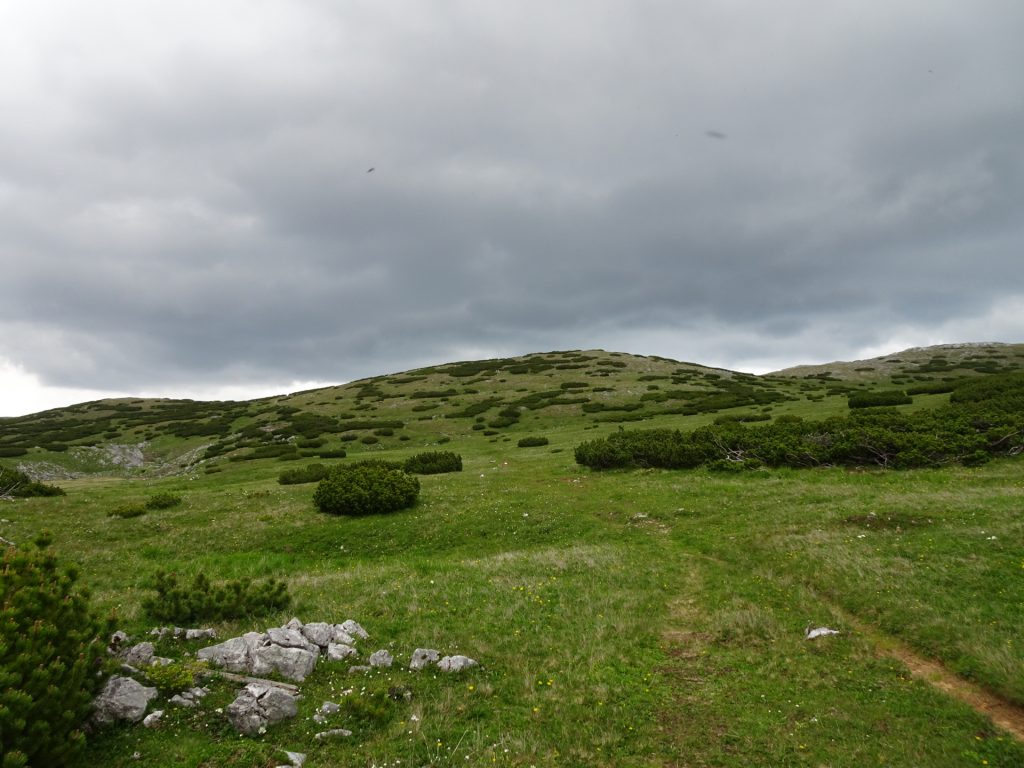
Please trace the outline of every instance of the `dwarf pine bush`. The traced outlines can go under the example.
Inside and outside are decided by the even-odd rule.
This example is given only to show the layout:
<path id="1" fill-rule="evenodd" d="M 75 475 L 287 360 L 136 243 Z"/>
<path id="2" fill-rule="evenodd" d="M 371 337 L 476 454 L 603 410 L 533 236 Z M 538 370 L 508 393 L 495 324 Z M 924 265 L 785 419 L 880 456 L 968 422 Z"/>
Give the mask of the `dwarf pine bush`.
<path id="1" fill-rule="evenodd" d="M 197 574 L 189 586 L 180 585 L 175 574 L 161 571 L 156 574 L 155 587 L 157 595 L 143 600 L 143 611 L 153 620 L 181 625 L 210 620 L 228 620 L 269 614 L 287 607 L 291 600 L 284 583 L 272 578 L 262 582 L 253 582 L 247 579 L 230 581 L 224 584 L 214 585 L 204 573 Z"/>
<path id="2" fill-rule="evenodd" d="M 463 467 L 461 455 L 448 451 L 431 451 L 417 454 L 406 459 L 403 468 L 405 472 L 423 475 L 456 472 L 461 472 Z"/>
<path id="3" fill-rule="evenodd" d="M 72 568 L 59 566 L 56 557 L 46 550 L 48 542 L 41 536 L 36 547 L 23 550 L 8 548 L 4 554 L 0 583 L 3 610 L 0 614 L 0 764 L 5 768 L 27 766 L 59 766 L 71 763 L 85 742 L 81 726 L 90 711 L 92 699 L 102 680 L 96 673 L 105 653 L 104 635 L 112 628 L 90 612 L 88 591 L 76 587 L 78 573 Z"/>
<path id="4" fill-rule="evenodd" d="M 313 498 L 314 503 L 321 512 L 339 515 L 361 515 L 387 513 L 411 507 L 416 503 L 420 487 L 419 480 L 400 469 L 393 468 L 382 462 L 365 462 L 359 464 L 335 467 L 318 485 Z"/>

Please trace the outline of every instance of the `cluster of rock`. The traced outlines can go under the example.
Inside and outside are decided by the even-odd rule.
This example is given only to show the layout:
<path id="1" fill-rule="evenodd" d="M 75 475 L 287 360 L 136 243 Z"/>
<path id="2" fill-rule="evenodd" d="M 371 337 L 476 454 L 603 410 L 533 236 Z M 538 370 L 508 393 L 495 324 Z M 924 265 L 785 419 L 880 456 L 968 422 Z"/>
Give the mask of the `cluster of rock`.
<path id="1" fill-rule="evenodd" d="M 197 629 L 187 629 L 179 627 L 158 627 L 151 630 L 149 634 L 160 639 L 167 637 L 175 639 L 195 640 L 202 639 L 212 639 L 216 638 L 216 634 L 215 630 L 211 628 Z"/>
<path id="2" fill-rule="evenodd" d="M 109 654 L 121 660 L 123 666 L 123 670 L 130 673 L 138 671 L 140 667 L 168 665 L 174 661 L 169 658 L 156 656 L 153 644 L 149 642 L 144 642 L 129 646 L 130 637 L 122 631 L 118 630 L 111 636 L 107 650 Z"/>
<path id="3" fill-rule="evenodd" d="M 150 642 L 143 642 L 131 645 L 129 636 L 119 629 L 111 637 L 106 651 L 121 662 L 121 671 L 126 674 L 111 676 L 93 702 L 93 712 L 89 722 L 93 726 L 101 726 L 118 721 L 137 722 L 141 721 L 148 727 L 155 727 L 163 714 L 163 710 L 156 710 L 147 716 L 146 711 L 150 702 L 158 696 L 157 688 L 143 685 L 129 675 L 136 674 L 144 667 L 161 666 L 173 663 L 172 659 L 155 655 L 154 645 Z M 187 707 L 197 706 L 199 700 L 210 692 L 207 687 L 195 687 L 172 697 L 169 701 L 172 705 Z M 212 629 L 193 629 L 185 630 L 177 628 L 170 631 L 175 636 L 186 637 L 190 639 L 215 636 Z M 164 635 L 154 631 L 160 638 Z"/>
<path id="4" fill-rule="evenodd" d="M 359 654 L 354 646 L 357 638 L 365 639 L 370 636 L 356 621 L 348 620 L 340 624 L 317 622 L 305 624 L 293 617 L 286 625 L 269 629 L 262 633 L 253 632 L 198 650 L 197 659 L 207 661 L 230 672 L 262 676 L 275 672 L 287 679 L 301 682 L 312 672 L 321 656 L 333 661 L 339 661 Z"/>
<path id="5" fill-rule="evenodd" d="M 319 659 L 341 661 L 358 657 L 357 642 L 370 636 L 357 622 L 349 619 L 339 624 L 321 622 L 304 623 L 295 617 L 282 626 L 270 628 L 263 632 L 252 632 L 197 650 L 196 657 L 229 672 L 261 677 L 273 673 L 300 683 L 313 671 Z M 245 686 L 225 711 L 230 723 L 241 735 L 263 734 L 269 726 L 295 716 L 301 696 L 295 686 L 266 680 L 247 680 Z M 94 703 L 93 724 L 101 725 L 119 720 L 144 723 L 148 727 L 157 727 L 163 714 L 161 709 L 146 715 L 147 706 L 157 695 L 157 688 L 144 686 L 130 677 L 117 675 L 109 679 Z M 135 673 L 142 667 L 172 663 L 171 659 L 156 656 L 151 641 L 130 645 L 128 635 L 119 631 L 112 636 L 108 651 L 122 661 L 122 672 Z M 444 672 L 458 672 L 478 665 L 476 661 L 463 655 L 443 656 L 435 649 L 416 648 L 410 656 L 409 670 L 420 671 L 432 666 Z M 158 638 L 202 639 L 216 637 L 213 629 L 184 629 L 176 627 L 159 627 L 149 633 Z M 349 666 L 349 673 L 392 667 L 395 658 L 388 650 L 382 649 L 369 654 L 366 665 Z M 195 687 L 169 698 L 170 705 L 194 708 L 210 690 L 204 687 Z M 313 719 L 321 725 L 341 709 L 337 703 L 324 701 Z M 351 732 L 342 728 L 333 728 L 315 734 L 316 740 L 350 736 Z"/>

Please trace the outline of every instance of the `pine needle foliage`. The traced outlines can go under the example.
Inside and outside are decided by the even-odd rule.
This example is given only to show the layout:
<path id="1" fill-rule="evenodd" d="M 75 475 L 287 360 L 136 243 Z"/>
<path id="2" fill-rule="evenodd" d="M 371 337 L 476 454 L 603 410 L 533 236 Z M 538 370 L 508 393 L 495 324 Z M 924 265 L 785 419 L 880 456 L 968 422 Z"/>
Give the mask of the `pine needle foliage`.
<path id="1" fill-rule="evenodd" d="M 4 552 L 0 584 L 2 611 L 0 618 L 0 764 L 5 768 L 19 768 L 23 766 L 63 766 L 73 761 L 85 743 L 81 727 L 90 710 L 91 701 L 101 681 L 96 672 L 106 652 L 102 638 L 111 627 L 91 613 L 87 589 L 77 587 L 78 572 L 72 567 L 59 566 L 57 558 L 47 550 L 48 540 L 40 536 L 35 547 L 23 550 L 10 547 Z"/>

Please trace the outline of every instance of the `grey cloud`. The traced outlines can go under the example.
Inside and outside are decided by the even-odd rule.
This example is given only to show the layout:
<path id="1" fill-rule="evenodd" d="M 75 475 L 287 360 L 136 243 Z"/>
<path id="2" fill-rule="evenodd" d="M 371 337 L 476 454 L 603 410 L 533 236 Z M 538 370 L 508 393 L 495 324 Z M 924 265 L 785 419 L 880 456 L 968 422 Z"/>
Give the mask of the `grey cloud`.
<path id="1" fill-rule="evenodd" d="M 557 4 L 370 4 L 158 5 L 109 2 L 40 19 L 25 10 L 0 42 L 31 41 L 8 56 L 0 106 L 18 107 L 0 129 L 1 357 L 18 360 L 51 383 L 125 390 L 174 381 L 344 379 L 407 367 L 462 350 L 515 351 L 622 343 L 679 345 L 663 353 L 693 359 L 713 352 L 722 363 L 766 358 L 765 348 L 832 357 L 881 342 L 896 328 L 921 328 L 981 317 L 1001 300 L 1024 294 L 1019 257 L 1024 231 L 1016 205 L 1024 193 L 1024 103 L 1019 97 L 1024 54 L 1012 33 L 1024 20 L 1018 5 L 993 0 L 980 6 L 865 3 L 839 8 L 794 2 L 765 6 L 604 2 Z"/>

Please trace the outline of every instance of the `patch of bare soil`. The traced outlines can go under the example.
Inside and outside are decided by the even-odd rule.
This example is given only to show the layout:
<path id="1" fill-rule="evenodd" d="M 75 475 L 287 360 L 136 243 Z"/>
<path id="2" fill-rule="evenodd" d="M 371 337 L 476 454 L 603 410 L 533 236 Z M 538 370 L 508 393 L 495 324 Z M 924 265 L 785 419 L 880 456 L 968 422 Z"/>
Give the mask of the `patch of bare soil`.
<path id="1" fill-rule="evenodd" d="M 990 718 L 994 724 L 1007 731 L 1019 740 L 1024 741 L 1024 707 L 1006 701 L 978 686 L 956 675 L 939 663 L 920 656 L 909 648 L 900 644 L 893 645 L 887 641 L 886 646 L 878 649 L 880 653 L 894 657 L 905 665 L 913 676 L 926 682 L 970 706 L 974 709 Z"/>
<path id="2" fill-rule="evenodd" d="M 844 611 L 833 607 L 846 623 L 872 643 L 878 655 L 892 657 L 904 664 L 914 677 L 925 682 L 968 705 L 1019 740 L 1024 742 L 1024 707 L 1010 702 L 983 688 L 957 675 L 939 662 L 922 656 L 901 641 L 863 624 L 858 620 Z"/>

